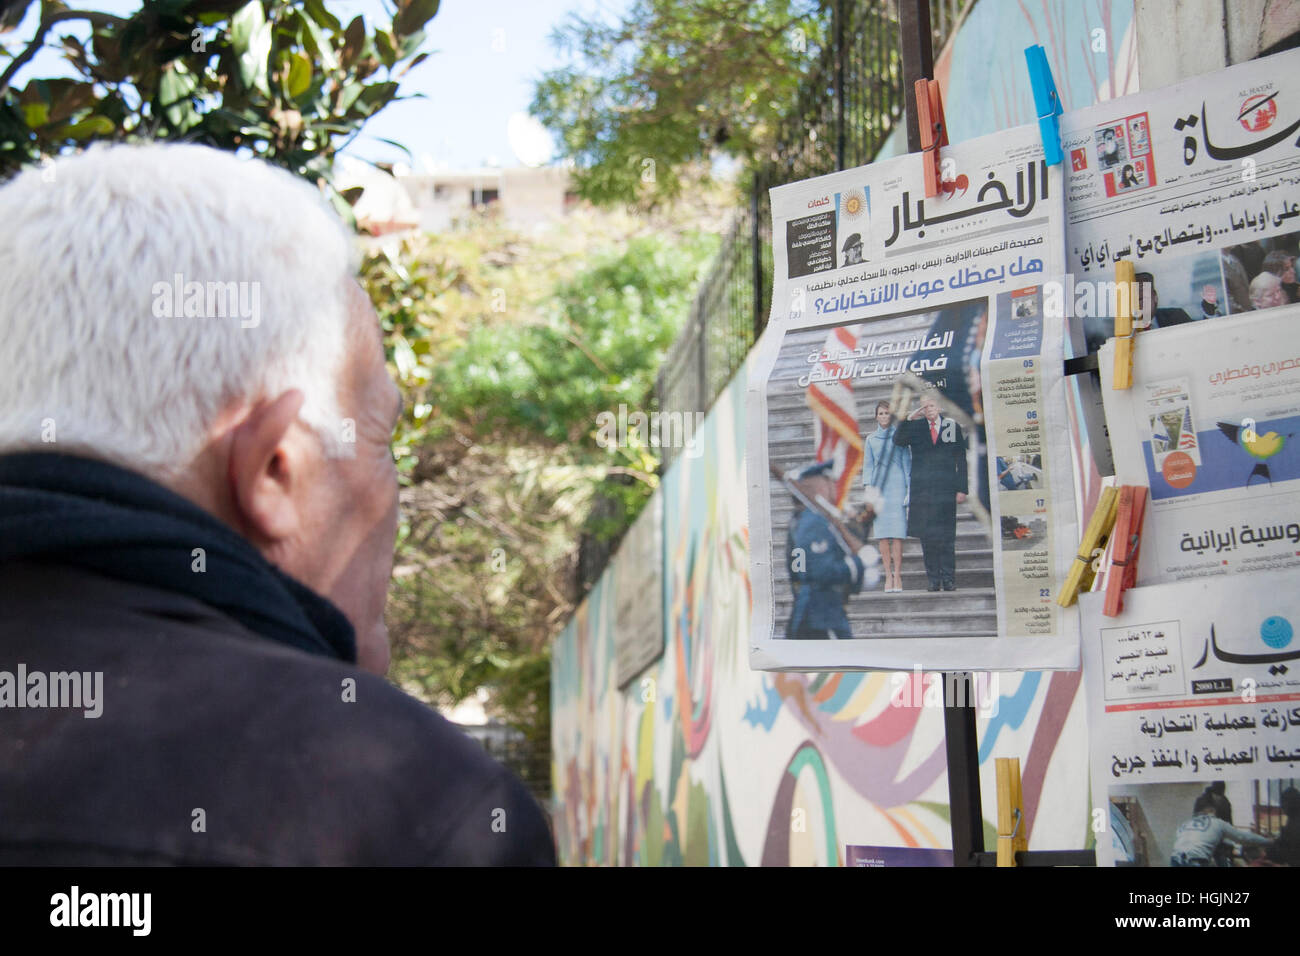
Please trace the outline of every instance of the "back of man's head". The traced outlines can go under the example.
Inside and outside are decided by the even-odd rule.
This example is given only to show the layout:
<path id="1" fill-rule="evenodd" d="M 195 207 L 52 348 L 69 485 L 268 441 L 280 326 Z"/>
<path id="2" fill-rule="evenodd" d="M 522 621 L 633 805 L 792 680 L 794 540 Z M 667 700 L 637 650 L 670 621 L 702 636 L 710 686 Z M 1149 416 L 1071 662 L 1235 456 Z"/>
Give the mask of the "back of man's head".
<path id="1" fill-rule="evenodd" d="M 130 467 L 161 480 L 177 475 L 196 457 L 219 414 L 234 403 L 252 403 L 296 387 L 306 396 L 301 416 L 333 450 L 339 422 L 338 383 L 348 318 L 347 281 L 355 272 L 355 253 L 346 233 L 313 187 L 265 163 L 195 145 L 103 146 L 21 174 L 0 189 L 0 421 L 0 453 L 22 450 L 72 451 Z"/>

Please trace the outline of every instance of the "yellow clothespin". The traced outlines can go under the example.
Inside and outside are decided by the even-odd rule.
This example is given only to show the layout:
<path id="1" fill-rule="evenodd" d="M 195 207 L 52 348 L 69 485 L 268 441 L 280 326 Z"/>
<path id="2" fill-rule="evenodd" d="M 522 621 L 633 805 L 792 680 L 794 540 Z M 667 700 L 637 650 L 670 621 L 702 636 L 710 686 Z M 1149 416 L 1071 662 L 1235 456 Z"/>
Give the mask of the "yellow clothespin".
<path id="1" fill-rule="evenodd" d="M 1134 340 L 1133 292 L 1136 288 L 1135 267 L 1131 261 L 1121 260 L 1115 265 L 1115 280 L 1117 288 L 1117 314 L 1114 321 L 1115 343 L 1116 341 L 1113 380 L 1113 386 L 1117 391 L 1131 388 Z"/>
<path id="2" fill-rule="evenodd" d="M 1118 491 L 1114 486 L 1102 488 L 1097 505 L 1088 523 L 1078 551 L 1068 573 L 1057 599 L 1059 606 L 1068 607 L 1075 603 L 1079 592 L 1086 589 L 1093 577 L 1092 564 L 1095 550 L 1103 547 L 1114 526 L 1117 512 Z"/>
<path id="3" fill-rule="evenodd" d="M 1027 839 L 1025 831 L 1019 758 L 996 758 L 995 762 L 998 808 L 997 843 L 997 867 L 1015 867 L 1015 853 L 1027 850 Z"/>

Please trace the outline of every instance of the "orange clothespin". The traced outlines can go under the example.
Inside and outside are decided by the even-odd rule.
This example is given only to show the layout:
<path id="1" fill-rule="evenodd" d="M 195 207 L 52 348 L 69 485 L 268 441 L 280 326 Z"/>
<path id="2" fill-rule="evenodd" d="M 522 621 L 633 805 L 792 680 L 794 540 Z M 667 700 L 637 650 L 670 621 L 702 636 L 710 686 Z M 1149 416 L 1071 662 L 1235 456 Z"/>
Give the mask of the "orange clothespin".
<path id="1" fill-rule="evenodd" d="M 1122 260 L 1115 265 L 1115 283 L 1120 292 L 1117 296 L 1117 314 L 1114 319 L 1115 347 L 1113 379 L 1114 390 L 1128 390 L 1132 384 L 1133 353 L 1135 325 L 1133 313 L 1134 305 L 1132 291 L 1136 290 L 1136 272 L 1132 261 Z"/>
<path id="2" fill-rule="evenodd" d="M 1111 565 L 1107 573 L 1103 614 L 1116 618 L 1123 609 L 1123 591 L 1135 586 L 1141 531 L 1147 499 L 1147 489 L 1143 486 L 1126 486 L 1121 487 L 1115 526 L 1112 535 L 1113 545 Z"/>
<path id="3" fill-rule="evenodd" d="M 928 199 L 940 193 L 941 173 L 939 149 L 949 144 L 938 82 L 922 78 L 916 81 L 914 87 L 923 157 L 923 165 L 925 177 L 925 195 Z"/>

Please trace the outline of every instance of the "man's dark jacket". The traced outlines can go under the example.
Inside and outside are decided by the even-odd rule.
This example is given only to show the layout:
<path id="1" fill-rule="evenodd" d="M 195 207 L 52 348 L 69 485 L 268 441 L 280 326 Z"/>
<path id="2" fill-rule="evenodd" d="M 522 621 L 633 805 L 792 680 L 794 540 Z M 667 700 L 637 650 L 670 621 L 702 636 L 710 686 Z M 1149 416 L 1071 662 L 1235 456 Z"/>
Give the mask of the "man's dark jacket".
<path id="1" fill-rule="evenodd" d="M 522 784 L 463 733 L 425 705 L 356 667 L 353 629 L 337 608 L 269 564 L 235 532 L 187 501 L 135 473 L 70 455 L 26 454 L 0 457 L 0 671 L 103 673 L 101 716 L 86 718 L 84 708 L 18 708 L 0 703 L 0 864 L 547 865 L 555 863 L 553 844 L 544 815 Z"/>
<path id="2" fill-rule="evenodd" d="M 941 416 L 937 421 L 938 431 L 937 441 L 932 440 L 930 423 L 924 418 L 899 422 L 894 439 L 897 445 L 911 448 L 911 471 L 909 497 L 908 536 L 924 539 L 943 540 L 955 538 L 957 493 L 968 493 L 966 439 L 955 421 Z"/>

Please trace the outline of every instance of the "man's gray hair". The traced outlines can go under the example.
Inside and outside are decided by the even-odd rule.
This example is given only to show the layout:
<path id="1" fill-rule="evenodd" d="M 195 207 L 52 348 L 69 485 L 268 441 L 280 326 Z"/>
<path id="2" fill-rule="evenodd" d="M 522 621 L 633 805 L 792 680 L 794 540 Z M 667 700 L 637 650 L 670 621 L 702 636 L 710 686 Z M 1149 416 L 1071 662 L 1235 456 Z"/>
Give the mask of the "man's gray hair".
<path id="1" fill-rule="evenodd" d="M 352 238 L 315 188 L 262 161 L 193 145 L 103 146 L 24 172 L 0 188 L 0 449 L 72 451 L 117 463 L 162 479 L 177 474 L 195 459 L 221 413 L 298 388 L 307 398 L 300 417 L 320 435 L 327 454 L 340 454 L 339 374 L 342 368 L 349 311 L 347 281 L 357 270 L 357 252 Z"/>
<path id="2" fill-rule="evenodd" d="M 1279 277 L 1270 272 L 1263 271 L 1252 280 L 1249 287 L 1249 296 L 1255 308 L 1261 308 L 1266 296 L 1282 288 L 1283 283 Z"/>

